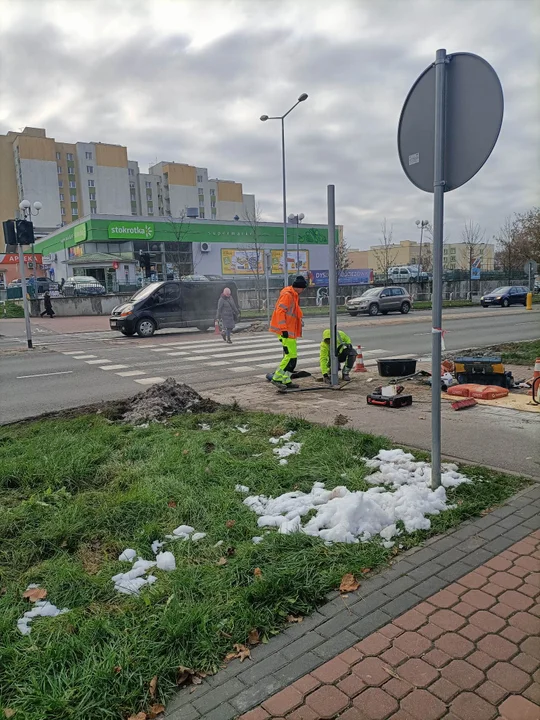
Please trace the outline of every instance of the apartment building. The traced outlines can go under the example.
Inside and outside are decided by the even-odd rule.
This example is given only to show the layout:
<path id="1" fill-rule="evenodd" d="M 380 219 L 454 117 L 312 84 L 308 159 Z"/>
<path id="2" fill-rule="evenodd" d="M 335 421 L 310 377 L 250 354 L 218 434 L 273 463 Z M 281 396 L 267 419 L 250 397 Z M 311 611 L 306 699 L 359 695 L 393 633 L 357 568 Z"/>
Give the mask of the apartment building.
<path id="1" fill-rule="evenodd" d="M 446 243 L 443 247 L 443 265 L 446 270 L 468 270 L 472 264 L 470 259 L 482 270 L 488 271 L 494 269 L 494 260 L 495 250 L 494 245 L 487 243 L 480 244 L 471 248 L 470 246 L 464 243 Z"/>
<path id="2" fill-rule="evenodd" d="M 19 201 L 26 199 L 32 203 L 39 200 L 43 207 L 34 222 L 37 233 L 43 235 L 88 215 L 179 216 L 190 209 L 190 216 L 203 219 L 232 221 L 237 217 L 242 219 L 255 210 L 255 199 L 253 195 L 245 195 L 241 183 L 208 178 L 208 169 L 172 162 L 161 162 L 150 168 L 148 173 L 140 173 L 139 162 L 128 159 L 128 152 L 125 146 L 97 142 L 64 143 L 48 137 L 45 129 L 27 127 L 22 131 L 0 135 L 0 221 L 19 216 Z M 4 248 L 4 238 L 0 236 L 0 253 Z"/>

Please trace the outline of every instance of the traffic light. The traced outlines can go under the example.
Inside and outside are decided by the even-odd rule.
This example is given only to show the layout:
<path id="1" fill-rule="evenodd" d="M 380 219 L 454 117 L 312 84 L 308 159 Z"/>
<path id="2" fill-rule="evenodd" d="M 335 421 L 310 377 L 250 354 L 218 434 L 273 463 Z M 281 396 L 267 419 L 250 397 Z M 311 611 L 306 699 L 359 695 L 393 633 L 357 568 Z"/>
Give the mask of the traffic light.
<path id="1" fill-rule="evenodd" d="M 22 245 L 30 245 L 34 244 L 35 240 L 34 233 L 34 227 L 32 222 L 28 220 L 17 219 L 16 221 L 17 240 L 17 244 Z"/>
<path id="2" fill-rule="evenodd" d="M 5 245 L 8 246 L 13 246 L 17 244 L 15 229 L 15 220 L 8 220 L 3 222 L 3 229 Z"/>

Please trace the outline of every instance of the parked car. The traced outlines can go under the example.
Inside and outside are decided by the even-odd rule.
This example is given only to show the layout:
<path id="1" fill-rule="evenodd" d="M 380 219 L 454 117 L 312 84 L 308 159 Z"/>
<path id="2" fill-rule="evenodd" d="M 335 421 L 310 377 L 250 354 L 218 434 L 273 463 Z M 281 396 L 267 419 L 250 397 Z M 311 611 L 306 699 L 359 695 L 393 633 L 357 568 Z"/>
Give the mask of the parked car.
<path id="1" fill-rule="evenodd" d="M 396 266 L 388 269 L 387 277 L 387 281 L 396 284 L 418 281 L 429 281 L 429 274 L 424 271 L 420 272 L 418 266 Z"/>
<path id="2" fill-rule="evenodd" d="M 346 308 L 351 316 L 356 316 L 360 313 L 367 313 L 375 317 L 380 311 L 384 316 L 389 312 L 398 311 L 406 315 L 414 305 L 411 297 L 405 288 L 393 286 L 392 287 L 372 288 L 366 291 L 363 295 L 349 299 L 346 304 Z"/>
<path id="3" fill-rule="evenodd" d="M 138 291 L 128 302 L 113 309 L 109 322 L 111 330 L 118 331 L 127 336 L 131 336 L 136 333 L 141 337 L 149 337 L 162 328 L 172 328 L 195 327 L 204 332 L 214 326 L 219 297 L 225 287 L 229 287 L 238 308 L 237 287 L 232 281 L 198 280 L 155 282 L 150 284 Z"/>
<path id="4" fill-rule="evenodd" d="M 529 291 L 525 286 L 504 286 L 496 289 L 481 297 L 481 305 L 484 307 L 488 307 L 494 305 L 499 305 L 503 307 L 508 307 L 514 304 L 521 304 L 526 305 L 526 298 Z"/>
<path id="5" fill-rule="evenodd" d="M 74 276 L 67 279 L 62 289 L 65 296 L 81 296 L 102 295 L 106 294 L 106 289 L 97 279 L 91 276 Z"/>

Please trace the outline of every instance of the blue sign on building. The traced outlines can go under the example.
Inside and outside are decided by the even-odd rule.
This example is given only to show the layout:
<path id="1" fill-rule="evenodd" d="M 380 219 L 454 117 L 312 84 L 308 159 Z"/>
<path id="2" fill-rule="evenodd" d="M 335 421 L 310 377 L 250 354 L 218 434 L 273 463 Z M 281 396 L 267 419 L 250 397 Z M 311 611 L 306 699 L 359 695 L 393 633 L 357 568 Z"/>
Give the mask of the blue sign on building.
<path id="1" fill-rule="evenodd" d="M 338 279 L 338 285 L 342 286 L 353 285 L 361 285 L 370 284 L 373 280 L 373 272 L 369 269 L 351 269 L 340 272 Z M 318 286 L 328 286 L 329 280 L 329 275 L 328 270 L 315 270 L 310 272 L 310 280 L 313 285 Z"/>

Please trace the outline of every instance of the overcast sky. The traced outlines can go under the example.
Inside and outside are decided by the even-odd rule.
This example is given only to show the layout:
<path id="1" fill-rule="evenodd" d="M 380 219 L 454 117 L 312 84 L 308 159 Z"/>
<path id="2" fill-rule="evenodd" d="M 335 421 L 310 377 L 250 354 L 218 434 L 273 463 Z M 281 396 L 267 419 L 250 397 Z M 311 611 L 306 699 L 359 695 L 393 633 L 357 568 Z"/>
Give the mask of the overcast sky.
<path id="1" fill-rule="evenodd" d="M 437 48 L 477 53 L 491 63 L 501 79 L 505 96 L 505 115 L 499 141 L 484 168 L 465 186 L 446 195 L 446 234 L 457 243 L 465 220 L 479 222 L 490 239 L 507 215 L 540 203 L 540 17 L 537 0 L 283 0 L 67 0 L 0 0 L 0 133 L 30 125 L 42 127 L 60 142 L 99 141 L 127 145 L 130 159 L 138 160 L 143 171 L 157 160 L 171 160 L 208 167 L 210 176 L 241 181 L 246 192 L 255 194 L 265 220 L 279 221 L 282 216 L 280 134 L 279 122 L 259 122 L 260 114 L 282 115 L 303 91 L 310 95 L 286 120 L 287 150 L 288 212 L 304 213 L 308 222 L 326 223 L 326 185 L 336 185 L 337 218 L 351 247 L 365 248 L 379 241 L 382 219 L 393 225 L 395 241 L 419 237 L 415 219 L 432 219 L 432 196 L 413 187 L 404 175 L 397 156 L 396 135 L 400 109 L 413 81 L 432 61 Z"/>

